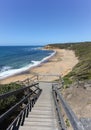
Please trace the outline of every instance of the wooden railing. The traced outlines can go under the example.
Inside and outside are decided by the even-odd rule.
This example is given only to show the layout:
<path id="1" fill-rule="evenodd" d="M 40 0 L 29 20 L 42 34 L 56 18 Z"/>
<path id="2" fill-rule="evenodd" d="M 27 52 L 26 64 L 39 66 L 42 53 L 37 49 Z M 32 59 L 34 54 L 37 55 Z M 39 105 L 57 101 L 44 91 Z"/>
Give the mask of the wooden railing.
<path id="1" fill-rule="evenodd" d="M 31 78 L 28 78 L 22 81 L 16 81 L 16 83 L 18 83 L 24 86 L 28 86 L 33 83 L 38 82 L 38 74 L 32 74 Z"/>
<path id="2" fill-rule="evenodd" d="M 67 117 L 68 117 L 69 120 L 71 124 L 73 129 L 76 130 L 86 130 L 83 125 L 72 110 L 68 104 L 64 99 L 61 93 L 60 92 L 59 90 L 58 92 L 58 88 L 56 84 L 56 87 L 54 83 L 52 86 L 52 90 L 54 101 L 55 102 L 56 110 L 58 117 L 58 121 L 60 129 L 61 130 L 67 130 L 67 127 L 65 123 L 64 119 L 62 115 L 64 113 L 61 112 L 60 105 L 60 103 L 65 112 Z"/>
<path id="3" fill-rule="evenodd" d="M 25 118 L 26 117 L 28 117 L 28 115 L 35 103 L 41 93 L 42 90 L 39 88 L 39 83 L 32 83 L 31 85 L 27 84 L 26 88 L 25 86 L 17 90 L 10 92 L 0 95 L 0 100 L 2 100 L 3 98 L 3 100 L 8 98 L 9 97 L 13 95 L 14 96 L 18 96 L 16 95 L 22 92 L 24 92 L 24 95 L 22 99 L 20 100 L 14 105 L 5 112 L 0 116 L 0 130 L 4 130 L 4 128 L 2 128 L 2 124 L 6 125 L 4 123 L 4 121 L 9 119 L 9 118 L 16 110 L 20 109 L 20 111 L 18 115 L 17 114 L 17 118 L 16 116 L 6 129 L 5 127 L 5 130 L 18 130 L 20 125 L 23 125 Z"/>

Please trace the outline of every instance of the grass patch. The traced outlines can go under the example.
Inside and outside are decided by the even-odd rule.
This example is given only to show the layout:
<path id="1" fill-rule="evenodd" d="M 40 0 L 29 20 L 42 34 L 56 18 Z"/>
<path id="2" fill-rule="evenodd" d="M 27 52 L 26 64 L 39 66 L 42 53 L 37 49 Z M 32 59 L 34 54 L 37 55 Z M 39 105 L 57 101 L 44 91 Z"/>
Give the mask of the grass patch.
<path id="1" fill-rule="evenodd" d="M 63 81 L 64 79 L 64 84 L 67 85 L 68 84 L 72 84 L 72 80 L 68 77 L 70 76 L 64 76 Z"/>

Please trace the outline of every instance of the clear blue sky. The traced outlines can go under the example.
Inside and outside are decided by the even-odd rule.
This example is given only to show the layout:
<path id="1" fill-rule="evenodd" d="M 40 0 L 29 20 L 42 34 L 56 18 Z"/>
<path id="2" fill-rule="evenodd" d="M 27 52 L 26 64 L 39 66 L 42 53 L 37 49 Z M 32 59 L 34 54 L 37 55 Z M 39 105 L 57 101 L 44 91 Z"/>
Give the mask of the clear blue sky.
<path id="1" fill-rule="evenodd" d="M 39 44 L 56 43 L 61 42 L 59 43 L 68 42 L 87 41 L 91 41 L 91 0 L 0 0 L 0 45 L 4 44 L 6 45 L 11 44 L 9 45 L 22 44 L 20 45 L 28 44 L 32 45 Z"/>

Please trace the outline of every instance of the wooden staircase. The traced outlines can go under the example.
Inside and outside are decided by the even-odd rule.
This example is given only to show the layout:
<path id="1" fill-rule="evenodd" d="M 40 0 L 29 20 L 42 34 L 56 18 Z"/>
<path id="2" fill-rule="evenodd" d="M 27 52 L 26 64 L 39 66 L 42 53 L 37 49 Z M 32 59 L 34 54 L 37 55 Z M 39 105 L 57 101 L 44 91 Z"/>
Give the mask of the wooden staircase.
<path id="1" fill-rule="evenodd" d="M 24 124 L 23 126 L 20 126 L 19 130 L 31 130 L 29 129 L 34 130 L 58 130 L 57 122 L 56 119 L 55 110 L 54 103 L 52 95 L 52 88 L 51 90 L 52 84 L 50 83 L 40 83 L 40 88 L 43 90 L 39 98 L 36 103 L 32 109 L 32 110 L 29 114 L 28 118 L 25 119 Z"/>

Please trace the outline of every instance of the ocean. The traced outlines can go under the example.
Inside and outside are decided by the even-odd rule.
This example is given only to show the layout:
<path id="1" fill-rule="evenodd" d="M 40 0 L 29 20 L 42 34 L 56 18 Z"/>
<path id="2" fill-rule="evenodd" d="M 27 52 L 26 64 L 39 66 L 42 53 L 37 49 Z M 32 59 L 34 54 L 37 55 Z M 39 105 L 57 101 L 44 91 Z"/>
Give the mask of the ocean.
<path id="1" fill-rule="evenodd" d="M 39 48 L 42 48 L 42 46 L 0 46 L 0 79 L 4 79 L 5 78 L 13 75 L 16 74 L 23 72 L 35 66 L 37 66 L 42 63 L 46 61 L 55 54 L 55 52 L 51 50 L 44 50 Z"/>

